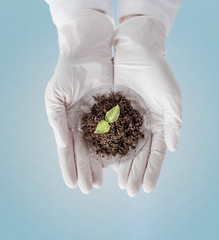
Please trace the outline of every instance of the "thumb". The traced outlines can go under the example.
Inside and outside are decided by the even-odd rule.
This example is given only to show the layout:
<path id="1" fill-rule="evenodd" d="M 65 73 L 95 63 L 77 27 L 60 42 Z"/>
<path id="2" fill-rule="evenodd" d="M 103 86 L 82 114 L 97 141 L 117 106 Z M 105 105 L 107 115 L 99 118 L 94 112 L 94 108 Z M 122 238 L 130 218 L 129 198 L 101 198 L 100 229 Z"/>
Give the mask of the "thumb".
<path id="1" fill-rule="evenodd" d="M 64 180 L 67 186 L 71 188 L 75 187 L 77 183 L 77 176 L 74 156 L 73 145 L 73 137 L 71 129 L 69 129 L 68 124 L 65 107 L 65 100 L 55 86 L 50 82 L 47 86 L 45 95 L 46 111 L 48 116 L 49 122 L 53 129 L 57 146 L 60 164 L 61 169 Z"/>

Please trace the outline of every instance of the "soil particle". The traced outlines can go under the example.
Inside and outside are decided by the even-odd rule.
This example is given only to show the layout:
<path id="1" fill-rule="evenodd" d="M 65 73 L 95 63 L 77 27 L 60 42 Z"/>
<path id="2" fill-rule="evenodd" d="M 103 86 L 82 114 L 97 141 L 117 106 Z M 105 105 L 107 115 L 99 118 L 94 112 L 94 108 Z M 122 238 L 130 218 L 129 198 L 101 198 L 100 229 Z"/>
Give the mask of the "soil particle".
<path id="1" fill-rule="evenodd" d="M 137 110 L 133 108 L 129 100 L 119 93 L 110 93 L 107 97 L 103 95 L 98 97 L 93 96 L 96 102 L 91 108 L 90 112 L 83 115 L 82 120 L 82 129 L 84 133 L 84 140 L 90 144 L 96 146 L 96 154 L 100 153 L 110 155 L 111 153 L 114 157 L 117 154 L 123 155 L 123 156 L 127 154 L 130 148 L 133 149 L 135 148 L 139 138 L 144 138 L 144 134 L 141 132 L 140 128 L 143 123 L 143 118 Z M 110 129 L 107 133 L 101 134 L 94 133 L 98 123 L 102 120 L 105 120 L 105 113 L 117 105 L 118 104 L 120 108 L 120 114 L 118 119 L 116 122 L 110 123 Z"/>

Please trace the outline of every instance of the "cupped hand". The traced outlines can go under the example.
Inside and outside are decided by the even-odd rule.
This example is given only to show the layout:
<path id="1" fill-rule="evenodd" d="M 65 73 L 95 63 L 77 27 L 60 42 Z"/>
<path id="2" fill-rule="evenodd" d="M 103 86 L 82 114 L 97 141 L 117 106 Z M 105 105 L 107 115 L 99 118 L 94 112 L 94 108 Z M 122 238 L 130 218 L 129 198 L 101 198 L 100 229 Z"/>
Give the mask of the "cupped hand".
<path id="1" fill-rule="evenodd" d="M 78 116 L 72 116 L 72 112 L 74 103 L 84 96 L 87 91 L 104 84 L 113 84 L 113 69 L 111 53 L 111 40 L 114 26 L 111 20 L 102 13 L 94 10 L 87 9 L 72 13 L 71 18 L 67 18 L 65 23 L 58 27 L 59 42 L 60 48 L 60 56 L 53 76 L 47 86 L 45 95 L 46 107 L 49 122 L 53 129 L 57 146 L 62 174 L 65 182 L 68 187 L 73 188 L 78 184 L 80 190 L 84 193 L 89 193 L 93 187 L 100 187 L 103 180 L 103 175 L 102 164 L 92 160 L 88 156 L 87 158 L 81 157 L 80 151 L 83 151 L 78 144 L 74 137 L 74 132 L 72 132 L 72 118 Z M 57 15 L 59 13 L 57 8 Z"/>
<path id="2" fill-rule="evenodd" d="M 133 89 L 143 97 L 151 112 L 151 134 L 144 148 L 135 159 L 123 162 L 116 167 L 118 175 L 118 182 L 121 189 L 125 189 L 130 196 L 135 196 L 143 185 L 143 190 L 147 193 L 151 192 L 154 188 L 157 182 L 161 170 L 167 147 L 171 152 L 175 151 L 178 145 L 178 140 L 182 122 L 182 104 L 180 88 L 167 62 L 164 57 L 165 53 L 165 46 L 166 32 L 164 27 L 160 21 L 150 17 L 144 16 L 136 16 L 121 23 L 117 28 L 114 35 L 115 58 L 114 59 L 114 83 L 127 86 Z"/>

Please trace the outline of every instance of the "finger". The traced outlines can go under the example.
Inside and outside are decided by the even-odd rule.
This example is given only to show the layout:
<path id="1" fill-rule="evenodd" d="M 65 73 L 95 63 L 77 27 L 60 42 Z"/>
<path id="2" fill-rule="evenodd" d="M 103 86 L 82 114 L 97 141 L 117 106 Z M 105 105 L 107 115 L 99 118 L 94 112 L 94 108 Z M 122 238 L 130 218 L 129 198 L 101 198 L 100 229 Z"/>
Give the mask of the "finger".
<path id="1" fill-rule="evenodd" d="M 73 150 L 73 146 L 71 143 L 69 147 L 61 147 L 57 145 L 58 153 L 59 157 L 61 170 L 63 178 L 66 184 L 69 188 L 75 188 L 77 184 L 77 172 L 75 164 L 74 154 Z M 72 137 L 72 134 L 70 130 L 69 129 L 68 135 L 69 133 L 69 138 Z M 53 131 L 56 132 L 56 130 Z M 55 134 L 56 136 L 56 133 Z M 57 137 L 56 138 L 57 140 Z M 73 142 L 73 139 L 72 140 Z"/>
<path id="2" fill-rule="evenodd" d="M 133 162 L 133 159 L 129 159 L 131 160 L 126 160 L 121 162 L 120 164 L 117 173 L 118 171 L 118 182 L 119 186 L 122 190 L 126 189 L 128 180 L 128 177 L 130 172 L 131 166 Z"/>
<path id="3" fill-rule="evenodd" d="M 164 116 L 164 137 L 166 144 L 167 148 L 172 152 L 176 150 L 178 145 L 179 137 L 180 132 L 182 124 L 182 109 L 181 98 L 180 98 L 176 100 L 172 99 L 172 101 L 165 101 Z"/>
<path id="4" fill-rule="evenodd" d="M 74 156 L 73 147 L 73 140 L 72 131 L 68 127 L 68 125 L 64 103 L 64 101 L 60 95 L 54 89 L 50 84 L 48 84 L 45 95 L 46 109 L 50 125 L 52 126 L 54 133 L 58 151 L 62 175 L 67 186 L 71 188 L 76 187 L 77 181 L 77 175 Z"/>
<path id="5" fill-rule="evenodd" d="M 79 143 L 78 145 L 77 137 L 75 140 L 75 149 L 76 161 L 78 177 L 78 185 L 82 193 L 83 192 L 84 194 L 88 194 L 90 193 L 92 189 L 93 183 L 92 171 L 91 162 L 88 156 L 87 156 L 82 152 Z"/>
<path id="6" fill-rule="evenodd" d="M 141 151 L 135 158 L 132 164 L 129 175 L 128 180 L 127 188 L 127 192 L 129 196 L 133 197 L 137 195 L 143 182 L 143 179 L 148 160 L 149 152 L 151 145 L 151 133 L 150 136 L 149 136 L 145 146 Z"/>
<path id="7" fill-rule="evenodd" d="M 93 185 L 95 188 L 99 188 L 102 185 L 103 181 L 103 173 L 102 164 L 95 160 L 92 160 L 91 158 L 92 177 L 93 181 Z"/>
<path id="8" fill-rule="evenodd" d="M 143 183 L 143 190 L 147 193 L 151 192 L 154 188 L 157 182 L 158 178 L 160 174 L 161 169 L 163 162 L 166 150 L 166 147 L 164 139 L 164 133 L 162 132 L 158 132 L 160 133 L 154 133 L 152 137 L 152 141 L 150 154 L 149 155 L 148 162 L 144 176 Z"/>

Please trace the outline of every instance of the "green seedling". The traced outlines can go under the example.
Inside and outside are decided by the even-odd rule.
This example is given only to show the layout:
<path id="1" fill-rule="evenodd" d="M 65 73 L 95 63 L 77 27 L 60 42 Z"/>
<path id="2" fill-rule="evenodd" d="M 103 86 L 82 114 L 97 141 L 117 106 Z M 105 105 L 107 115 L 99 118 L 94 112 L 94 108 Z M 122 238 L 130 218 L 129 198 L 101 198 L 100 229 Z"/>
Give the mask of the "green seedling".
<path id="1" fill-rule="evenodd" d="M 105 133 L 109 131 L 110 129 L 110 124 L 108 123 L 112 123 L 116 121 L 119 117 L 120 113 L 120 109 L 119 105 L 117 105 L 114 107 L 106 113 L 105 118 L 105 120 L 101 120 L 98 124 L 94 133 Z"/>

